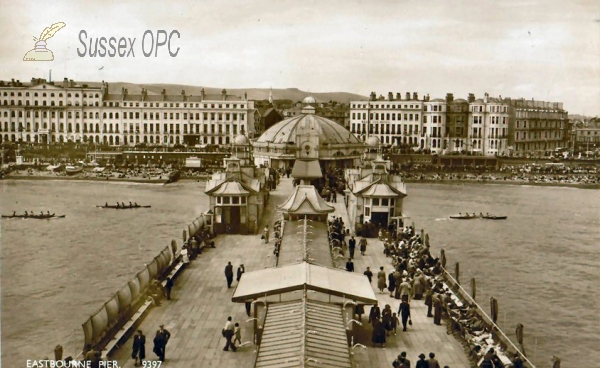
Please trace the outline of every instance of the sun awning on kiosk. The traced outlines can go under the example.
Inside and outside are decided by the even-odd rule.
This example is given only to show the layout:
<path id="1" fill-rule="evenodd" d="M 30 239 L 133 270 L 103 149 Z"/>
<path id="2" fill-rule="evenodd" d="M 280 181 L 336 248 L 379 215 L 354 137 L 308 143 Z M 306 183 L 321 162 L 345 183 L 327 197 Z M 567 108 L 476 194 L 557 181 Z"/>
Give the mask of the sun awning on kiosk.
<path id="1" fill-rule="evenodd" d="M 297 264 L 248 272 L 244 274 L 237 286 L 232 297 L 233 302 L 244 302 L 269 296 L 282 294 L 306 289 L 341 298 L 367 304 L 374 304 L 377 300 L 372 287 L 365 275 L 314 265 L 304 261 Z"/>

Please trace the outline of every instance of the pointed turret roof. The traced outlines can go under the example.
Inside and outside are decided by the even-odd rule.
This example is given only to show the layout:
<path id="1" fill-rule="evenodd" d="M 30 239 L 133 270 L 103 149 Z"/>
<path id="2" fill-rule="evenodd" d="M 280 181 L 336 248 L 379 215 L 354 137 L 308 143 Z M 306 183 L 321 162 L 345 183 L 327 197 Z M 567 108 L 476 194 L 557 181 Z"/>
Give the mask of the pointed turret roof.
<path id="1" fill-rule="evenodd" d="M 335 208 L 326 203 L 318 193 L 315 187 L 311 185 L 297 185 L 292 193 L 283 204 L 277 206 L 278 210 L 288 213 L 299 214 L 297 215 L 316 214 L 322 214 L 334 212 Z"/>

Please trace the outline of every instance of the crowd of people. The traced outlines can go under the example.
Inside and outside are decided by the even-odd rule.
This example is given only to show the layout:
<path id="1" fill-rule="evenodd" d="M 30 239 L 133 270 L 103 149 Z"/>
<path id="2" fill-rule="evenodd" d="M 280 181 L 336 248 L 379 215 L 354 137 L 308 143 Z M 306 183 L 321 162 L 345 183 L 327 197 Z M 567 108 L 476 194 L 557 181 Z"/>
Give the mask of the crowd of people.
<path id="1" fill-rule="evenodd" d="M 515 367 L 523 367 L 522 358 L 518 352 L 508 359 L 506 346 L 498 339 L 495 329 L 483 319 L 475 304 L 465 305 L 457 295 L 455 291 L 443 278 L 444 269 L 439 258 L 435 258 L 431 255 L 428 239 L 422 239 L 422 235 L 415 233 L 413 226 L 407 226 L 399 233 L 382 230 L 379 234 L 383 244 L 382 252 L 390 259 L 392 267 L 388 274 L 382 265 L 377 273 L 377 288 L 381 294 L 388 293 L 392 297 L 401 301 L 398 311 L 394 312 L 388 303 L 382 309 L 376 304 L 372 306 L 369 312 L 368 321 L 373 327 L 371 339 L 374 347 L 380 346 L 384 347 L 387 339 L 391 334 L 395 335 L 400 326 L 404 332 L 412 325 L 410 302 L 422 300 L 427 307 L 427 317 L 432 318 L 435 325 L 442 325 L 442 319 L 445 318 L 448 333 L 456 333 L 468 347 L 471 360 L 480 367 L 499 368 L 511 364 Z M 410 367 L 410 363 L 404 352 L 391 364 L 395 367 Z M 436 354 L 430 353 L 430 359 L 425 361 L 425 355 L 421 354 L 416 366 L 432 367 L 437 365 L 427 365 Z M 356 305 L 355 313 L 360 321 L 364 312 L 363 305 Z M 374 275 L 368 266 L 364 273 L 371 283 Z M 356 240 L 351 236 L 348 247 L 350 253 Z"/>
<path id="2" fill-rule="evenodd" d="M 396 172 L 400 174 L 404 180 L 429 181 L 468 181 L 483 182 L 487 181 L 510 182 L 533 184 L 542 184 L 546 183 L 575 185 L 580 184 L 600 184 L 600 171 L 594 166 L 567 166 L 560 164 L 542 164 L 505 165 L 498 168 L 494 166 L 465 166 L 421 165 L 416 164 L 409 167 L 401 166 Z"/>

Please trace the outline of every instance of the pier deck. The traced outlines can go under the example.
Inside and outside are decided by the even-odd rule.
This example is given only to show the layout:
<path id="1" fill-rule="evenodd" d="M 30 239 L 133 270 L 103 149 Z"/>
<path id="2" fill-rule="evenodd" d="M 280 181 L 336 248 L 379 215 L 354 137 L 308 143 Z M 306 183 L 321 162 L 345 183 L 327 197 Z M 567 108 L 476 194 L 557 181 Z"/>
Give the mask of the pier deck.
<path id="1" fill-rule="evenodd" d="M 165 366 L 186 368 L 209 367 L 232 367 L 249 368 L 253 366 L 255 347 L 251 344 L 244 345 L 235 352 L 226 352 L 222 350 L 226 342 L 220 333 L 228 316 L 232 316 L 233 320 L 241 324 L 243 342 L 252 340 L 252 323 L 248 323 L 244 305 L 230 302 L 236 282 L 228 290 L 223 271 L 228 261 L 232 262 L 235 271 L 240 263 L 244 263 L 246 272 L 273 266 L 273 239 L 268 246 L 258 235 L 221 235 L 216 240 L 216 248 L 207 250 L 189 265 L 176 279 L 171 299 L 152 309 L 139 327 L 146 336 L 146 359 L 157 359 L 156 355 L 152 352 L 154 333 L 162 323 L 172 335 L 167 346 Z M 370 343 L 371 329 L 366 320 L 367 316 L 363 315 L 363 327 L 355 326 L 355 341 L 367 346 L 366 350 L 356 348 L 354 358 L 356 367 L 390 367 L 392 362 L 401 351 L 406 351 L 409 359 L 415 364 L 418 354 L 434 352 L 442 366 L 447 365 L 453 368 L 470 366 L 460 343 L 451 335 L 446 335 L 446 327 L 434 325 L 432 319 L 426 317 L 426 308 L 421 301 L 411 302 L 413 324 L 405 334 L 400 330 L 396 336 L 390 336 L 385 348 L 373 348 Z M 370 238 L 366 256 L 356 252 L 355 270 L 362 273 L 368 265 L 376 273 L 382 265 L 389 273 L 391 266 L 388 258 L 383 255 L 381 242 Z M 284 201 L 293 190 L 292 179 L 282 178 L 279 187 L 273 191 L 259 228 L 263 228 L 267 223 L 271 227 L 277 217 L 276 206 Z M 112 355 L 122 368 L 134 367 L 134 362 L 131 358 L 132 337 Z M 381 307 L 389 303 L 396 312 L 400 301 L 389 298 L 389 294 L 379 294 L 378 289 L 376 293 Z M 344 204 L 338 201 L 336 214 L 341 214 L 347 225 L 347 216 L 341 213 Z M 365 307 L 367 315 L 370 308 Z"/>

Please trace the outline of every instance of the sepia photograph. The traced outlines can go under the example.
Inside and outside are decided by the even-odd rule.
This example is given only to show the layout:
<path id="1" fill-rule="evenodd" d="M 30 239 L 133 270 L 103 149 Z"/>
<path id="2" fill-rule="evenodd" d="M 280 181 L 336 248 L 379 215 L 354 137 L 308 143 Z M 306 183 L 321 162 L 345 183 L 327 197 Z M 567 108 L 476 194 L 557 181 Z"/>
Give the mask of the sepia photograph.
<path id="1" fill-rule="evenodd" d="M 288 0 L 74 1 L 0 0 L 0 366 L 8 368 L 267 368 L 282 367 L 381 368 L 567 368 L 600 364 L 600 323 L 600 2 L 593 0 L 456 0 L 292 1 Z"/>

